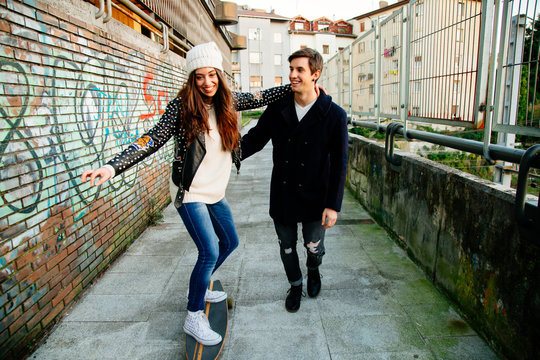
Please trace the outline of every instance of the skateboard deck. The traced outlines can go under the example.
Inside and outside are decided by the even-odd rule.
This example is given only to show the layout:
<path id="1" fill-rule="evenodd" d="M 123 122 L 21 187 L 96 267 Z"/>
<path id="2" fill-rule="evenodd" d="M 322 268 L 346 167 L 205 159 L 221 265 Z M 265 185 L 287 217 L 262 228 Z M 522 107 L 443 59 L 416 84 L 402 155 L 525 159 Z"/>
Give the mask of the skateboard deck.
<path id="1" fill-rule="evenodd" d="M 228 302 L 225 300 L 218 303 L 205 303 L 205 307 L 204 311 L 208 318 L 211 328 L 222 336 L 222 342 L 213 346 L 208 346 L 200 344 L 191 336 L 186 334 L 186 356 L 188 360 L 214 360 L 218 358 L 221 352 L 227 334 L 228 316 Z M 211 290 L 223 291 L 223 288 L 219 280 L 211 281 L 209 288 Z"/>

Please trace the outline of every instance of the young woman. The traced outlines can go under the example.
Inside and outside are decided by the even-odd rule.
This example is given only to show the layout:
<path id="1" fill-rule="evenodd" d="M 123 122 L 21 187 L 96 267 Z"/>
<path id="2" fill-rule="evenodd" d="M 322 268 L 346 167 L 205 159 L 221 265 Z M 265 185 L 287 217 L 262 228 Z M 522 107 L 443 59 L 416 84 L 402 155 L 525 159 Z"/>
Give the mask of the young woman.
<path id="1" fill-rule="evenodd" d="M 263 91 L 257 96 L 247 93 L 230 92 L 222 73 L 222 56 L 216 44 L 211 42 L 193 47 L 186 55 L 186 66 L 189 78 L 177 97 L 169 103 L 164 114 L 155 126 L 101 168 L 82 172 L 82 182 L 90 181 L 92 186 L 98 186 L 134 165 L 159 149 L 174 135 L 175 141 L 175 152 L 172 174 L 173 181 L 178 188 L 174 201 L 176 207 L 190 235 L 198 248 L 198 258 L 190 278 L 187 309 L 188 313 L 182 329 L 203 345 L 214 345 L 221 342 L 221 336 L 212 330 L 203 311 L 205 302 L 218 302 L 226 299 L 227 293 L 207 290 L 211 276 L 238 245 L 238 237 L 229 206 L 225 198 L 225 190 L 229 179 L 233 160 L 239 169 L 239 131 L 235 111 L 259 107 L 273 102 L 290 93 L 290 86 L 278 87 Z"/>

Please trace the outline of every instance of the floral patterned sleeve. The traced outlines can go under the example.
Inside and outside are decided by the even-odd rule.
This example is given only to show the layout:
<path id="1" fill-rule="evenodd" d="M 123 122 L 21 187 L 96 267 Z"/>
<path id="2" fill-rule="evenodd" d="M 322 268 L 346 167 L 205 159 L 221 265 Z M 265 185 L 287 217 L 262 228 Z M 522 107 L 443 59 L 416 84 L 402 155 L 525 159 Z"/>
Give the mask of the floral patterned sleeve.
<path id="1" fill-rule="evenodd" d="M 113 167 L 115 172 L 115 176 L 121 173 L 157 151 L 174 135 L 176 128 L 176 123 L 179 111 L 181 111 L 181 99 L 178 97 L 168 103 L 165 113 L 161 117 L 157 124 L 112 159 L 106 164 Z"/>
<path id="2" fill-rule="evenodd" d="M 233 92 L 234 104 L 237 111 L 247 110 L 256 108 L 268 105 L 282 98 L 291 93 L 291 88 L 290 84 L 286 84 L 288 85 L 274 87 L 253 93 L 247 93 Z"/>

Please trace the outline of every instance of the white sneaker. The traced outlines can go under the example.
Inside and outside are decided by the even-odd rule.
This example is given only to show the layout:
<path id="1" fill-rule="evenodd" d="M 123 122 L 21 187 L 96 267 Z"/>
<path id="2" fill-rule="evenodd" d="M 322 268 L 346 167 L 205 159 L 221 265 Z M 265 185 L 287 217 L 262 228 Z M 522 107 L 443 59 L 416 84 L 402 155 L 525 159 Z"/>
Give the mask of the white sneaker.
<path id="1" fill-rule="evenodd" d="M 227 294 L 225 292 L 221 291 L 214 291 L 207 289 L 205 294 L 204 301 L 210 303 L 217 303 L 222 301 L 226 299 L 227 298 Z M 187 298 L 189 295 L 189 288 L 186 296 Z"/>
<path id="2" fill-rule="evenodd" d="M 204 301 L 210 303 L 217 303 L 222 301 L 226 299 L 227 298 L 227 294 L 225 292 L 221 291 L 214 291 L 207 289 L 205 294 Z"/>
<path id="3" fill-rule="evenodd" d="M 211 329 L 209 322 L 206 316 L 202 310 L 195 312 L 188 311 L 183 328 L 184 332 L 192 336 L 198 342 L 203 345 L 210 346 L 219 344 L 222 340 L 222 336 L 217 333 Z"/>

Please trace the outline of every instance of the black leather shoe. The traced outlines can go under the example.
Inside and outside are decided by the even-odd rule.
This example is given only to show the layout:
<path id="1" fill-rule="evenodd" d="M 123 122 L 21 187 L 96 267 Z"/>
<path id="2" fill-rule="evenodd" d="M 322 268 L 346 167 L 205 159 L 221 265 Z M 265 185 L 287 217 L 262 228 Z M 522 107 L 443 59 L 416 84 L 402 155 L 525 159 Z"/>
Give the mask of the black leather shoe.
<path id="1" fill-rule="evenodd" d="M 288 312 L 297 312 L 300 307 L 301 300 L 302 294 L 302 285 L 298 285 L 300 286 L 291 286 L 291 287 L 288 292 L 288 295 L 285 302 L 285 306 Z"/>
<path id="2" fill-rule="evenodd" d="M 308 270 L 307 288 L 307 292 L 310 297 L 316 297 L 319 293 L 321 289 L 321 283 L 320 274 L 318 269 L 314 269 L 316 270 Z"/>

